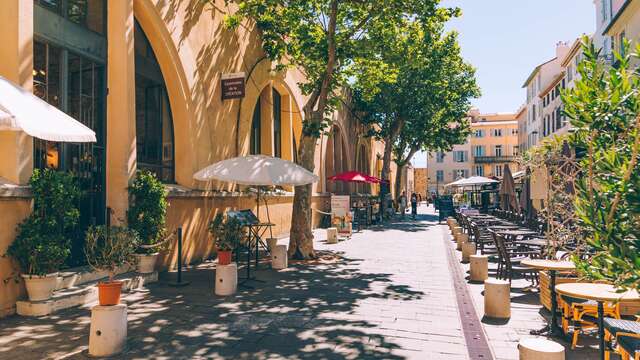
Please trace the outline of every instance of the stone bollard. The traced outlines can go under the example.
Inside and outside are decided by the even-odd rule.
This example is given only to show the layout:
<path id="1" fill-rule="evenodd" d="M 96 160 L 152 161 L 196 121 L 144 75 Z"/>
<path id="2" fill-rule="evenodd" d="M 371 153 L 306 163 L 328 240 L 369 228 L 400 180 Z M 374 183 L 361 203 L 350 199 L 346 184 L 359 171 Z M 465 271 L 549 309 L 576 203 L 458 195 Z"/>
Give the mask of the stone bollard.
<path id="1" fill-rule="evenodd" d="M 462 228 L 458 226 L 457 226 L 452 229 L 451 233 L 453 237 L 453 240 L 456 240 L 456 235 L 458 234 L 462 234 Z"/>
<path id="2" fill-rule="evenodd" d="M 488 255 L 472 255 L 469 257 L 470 265 L 470 281 L 477 282 L 484 282 L 488 277 Z"/>
<path id="3" fill-rule="evenodd" d="M 232 295 L 236 292 L 237 288 L 237 263 L 233 263 L 226 265 L 216 265 L 215 284 L 214 291 L 215 295 L 224 296 Z"/>
<path id="4" fill-rule="evenodd" d="M 88 355 L 94 357 L 103 357 L 115 355 L 120 353 L 125 349 L 127 336 L 127 306 L 123 304 L 109 306 L 94 306 L 91 310 L 91 319 Z"/>
<path id="5" fill-rule="evenodd" d="M 467 241 L 462 243 L 462 262 L 467 263 L 470 261 L 470 256 L 476 254 L 476 244 L 472 242 L 469 242 L 467 238 Z"/>
<path id="6" fill-rule="evenodd" d="M 348 236 L 352 236 L 353 230 L 352 224 L 353 223 L 349 222 L 347 223 L 346 224 L 346 231 L 348 235 Z"/>
<path id="7" fill-rule="evenodd" d="M 484 314 L 486 317 L 500 319 L 509 319 L 511 314 L 510 301 L 510 285 L 509 281 L 494 279 L 487 279 L 484 283 Z"/>
<path id="8" fill-rule="evenodd" d="M 328 244 L 334 244 L 338 243 L 338 233 L 337 228 L 333 227 L 331 227 L 326 229 L 327 241 Z"/>
<path id="9" fill-rule="evenodd" d="M 273 248 L 277 245 L 278 239 L 276 238 L 268 238 L 266 239 L 268 250 L 269 248 L 269 252 L 271 252 Z"/>
<path id="10" fill-rule="evenodd" d="M 286 245 L 277 245 L 271 255 L 272 259 L 272 264 L 271 264 L 273 269 L 284 269 L 288 267 L 288 263 L 287 250 Z"/>
<path id="11" fill-rule="evenodd" d="M 528 338 L 520 341 L 518 345 L 519 353 L 519 360 L 565 360 L 565 350 L 562 345 L 553 341 L 541 338 Z"/>
<path id="12" fill-rule="evenodd" d="M 456 249 L 459 251 L 462 251 L 463 245 L 469 241 L 468 235 L 466 234 L 457 234 L 455 237 L 457 245 Z"/>

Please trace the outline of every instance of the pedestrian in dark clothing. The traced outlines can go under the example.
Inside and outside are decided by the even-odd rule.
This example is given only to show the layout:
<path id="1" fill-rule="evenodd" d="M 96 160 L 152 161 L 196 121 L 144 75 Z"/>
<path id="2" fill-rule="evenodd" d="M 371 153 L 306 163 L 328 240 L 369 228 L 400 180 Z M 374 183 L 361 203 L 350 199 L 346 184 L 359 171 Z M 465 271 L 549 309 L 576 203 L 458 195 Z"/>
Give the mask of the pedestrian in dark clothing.
<path id="1" fill-rule="evenodd" d="M 416 193 L 412 193 L 411 198 L 411 206 L 412 216 L 415 221 L 417 214 L 418 198 Z"/>

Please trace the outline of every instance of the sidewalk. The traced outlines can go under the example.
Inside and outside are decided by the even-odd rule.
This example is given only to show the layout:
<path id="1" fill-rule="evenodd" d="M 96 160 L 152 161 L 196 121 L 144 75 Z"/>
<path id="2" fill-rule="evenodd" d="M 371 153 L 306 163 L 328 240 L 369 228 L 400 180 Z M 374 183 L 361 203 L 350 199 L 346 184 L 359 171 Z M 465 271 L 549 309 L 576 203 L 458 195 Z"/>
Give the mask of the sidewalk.
<path id="1" fill-rule="evenodd" d="M 467 359 L 467 351 L 458 314 L 441 227 L 434 216 L 422 215 L 418 222 L 406 221 L 357 233 L 350 239 L 335 245 L 325 245 L 323 232 L 318 232 L 317 247 L 324 258 L 312 264 L 292 264 L 286 271 L 260 270 L 256 276 L 265 283 L 251 282 L 255 289 L 240 288 L 235 296 L 221 298 L 213 295 L 214 263 L 204 264 L 186 273 L 184 278 L 192 284 L 182 288 L 168 287 L 164 281 L 149 286 L 148 290 L 127 295 L 124 299 L 129 305 L 128 351 L 117 358 L 130 359 L 192 359 L 196 358 L 253 359 L 358 359 L 369 358 L 392 359 Z M 86 358 L 90 311 L 86 309 L 73 309 L 37 319 L 14 316 L 0 321 L 0 359 Z"/>

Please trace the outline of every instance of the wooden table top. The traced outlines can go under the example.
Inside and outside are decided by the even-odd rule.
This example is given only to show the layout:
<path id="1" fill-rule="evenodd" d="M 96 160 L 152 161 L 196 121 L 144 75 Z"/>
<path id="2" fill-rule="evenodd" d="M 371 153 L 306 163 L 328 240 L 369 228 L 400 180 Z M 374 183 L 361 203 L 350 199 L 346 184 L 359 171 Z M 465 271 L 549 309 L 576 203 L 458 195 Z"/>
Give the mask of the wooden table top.
<path id="1" fill-rule="evenodd" d="M 536 239 L 532 239 L 516 240 L 515 243 L 518 244 L 524 245 L 541 246 L 545 246 L 549 243 L 546 241 L 548 240 L 535 238 Z"/>
<path id="2" fill-rule="evenodd" d="M 512 236 L 527 235 L 532 235 L 537 234 L 537 232 L 530 230 L 522 230 L 518 229 L 514 230 L 510 230 L 506 229 L 508 230 L 498 230 L 497 233 L 504 235 Z"/>
<path id="3" fill-rule="evenodd" d="M 576 269 L 574 263 L 570 261 L 553 260 L 537 259 L 526 259 L 521 261 L 521 265 L 541 270 L 567 271 Z"/>
<path id="4" fill-rule="evenodd" d="M 556 286 L 556 292 L 561 294 L 588 300 L 600 301 L 623 302 L 636 302 L 640 301 L 640 294 L 634 290 L 630 290 L 623 292 L 616 292 L 618 291 L 613 285 L 592 283 L 564 283 Z"/>

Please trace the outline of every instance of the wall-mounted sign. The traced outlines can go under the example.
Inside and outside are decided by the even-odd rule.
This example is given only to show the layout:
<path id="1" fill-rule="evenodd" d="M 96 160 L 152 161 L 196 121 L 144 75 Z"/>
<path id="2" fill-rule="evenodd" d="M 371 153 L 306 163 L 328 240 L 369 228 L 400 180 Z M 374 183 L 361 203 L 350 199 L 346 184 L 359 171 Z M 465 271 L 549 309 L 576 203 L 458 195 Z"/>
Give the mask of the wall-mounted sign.
<path id="1" fill-rule="evenodd" d="M 221 78 L 222 100 L 242 98 L 245 96 L 245 72 L 239 72 L 241 73 L 223 74 Z"/>

